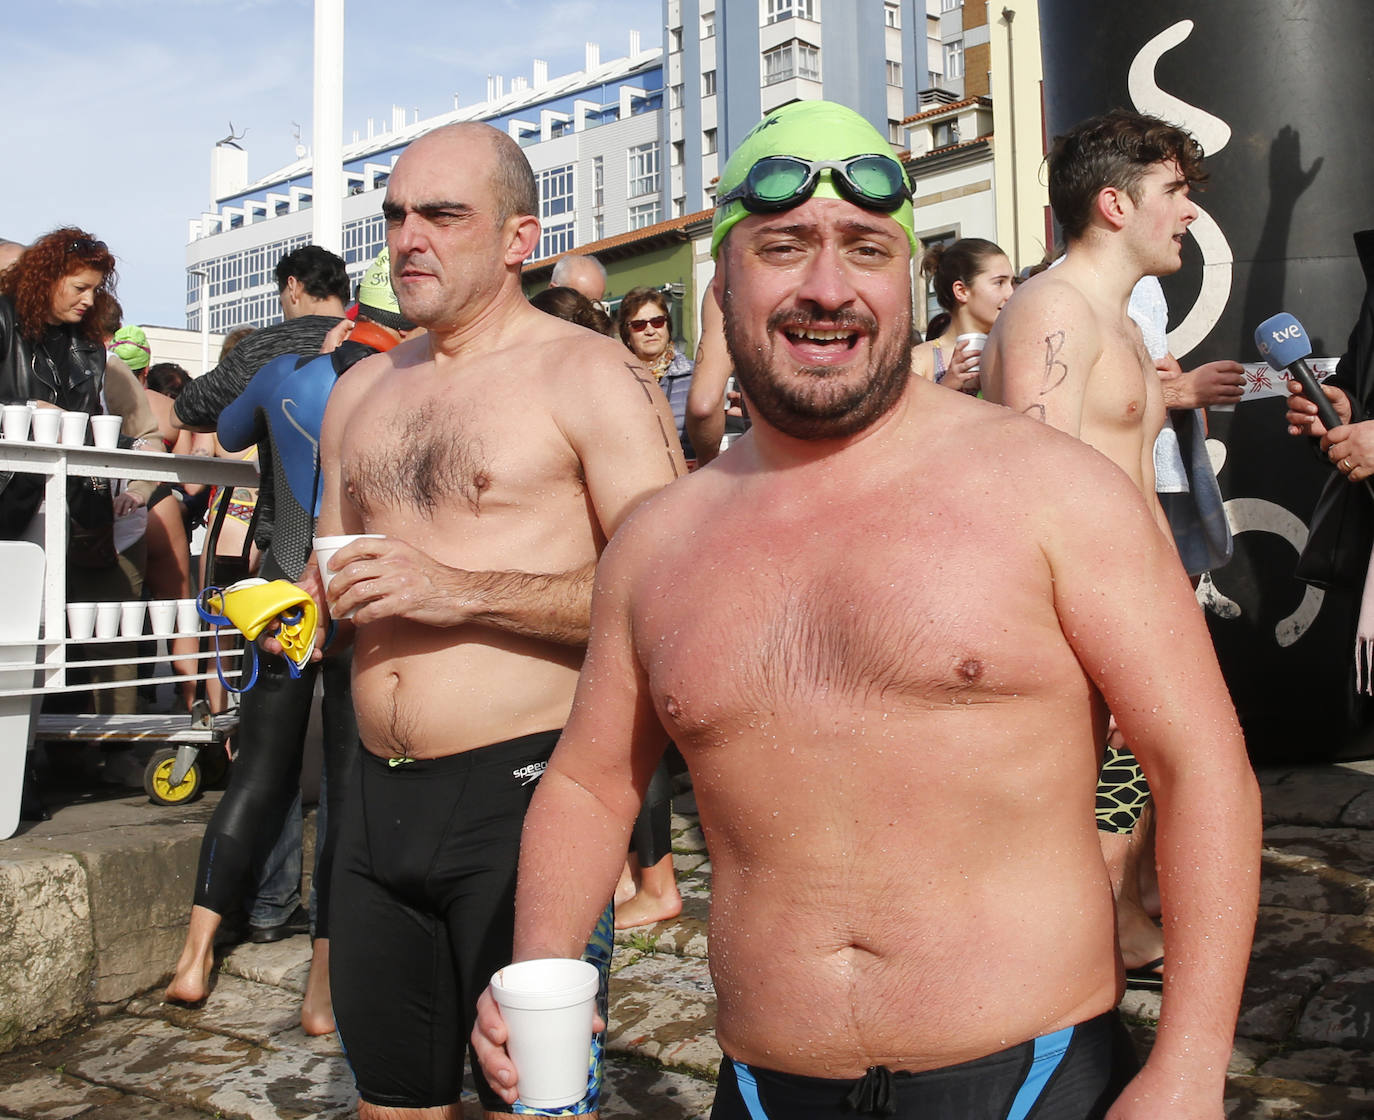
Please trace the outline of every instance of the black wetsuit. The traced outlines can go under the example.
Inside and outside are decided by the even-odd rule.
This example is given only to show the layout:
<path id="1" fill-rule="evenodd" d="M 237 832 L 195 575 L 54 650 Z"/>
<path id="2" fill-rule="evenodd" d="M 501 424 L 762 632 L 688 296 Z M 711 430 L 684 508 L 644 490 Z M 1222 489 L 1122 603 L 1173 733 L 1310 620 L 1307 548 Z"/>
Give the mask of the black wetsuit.
<path id="1" fill-rule="evenodd" d="M 230 785 L 210 821 L 202 844 L 195 888 L 195 903 L 223 915 L 240 899 L 252 868 L 260 865 L 276 839 L 298 789 L 305 737 L 318 673 L 324 676 L 323 730 L 327 799 L 325 810 L 326 831 L 318 850 L 315 881 L 318 901 L 314 936 L 328 938 L 332 865 L 347 790 L 360 748 L 351 698 L 351 653 L 307 665 L 298 678 L 291 678 L 284 659 L 261 652 L 258 684 L 242 695 L 237 754 Z M 311 550 L 319 487 L 318 439 L 325 403 L 339 374 L 375 350 L 347 342 L 331 354 L 306 358 L 286 354 L 266 363 L 220 417 L 220 439 L 228 451 L 243 450 L 255 442 L 274 449 L 267 460 L 274 480 L 275 522 L 259 574 L 269 579 L 299 580 Z"/>

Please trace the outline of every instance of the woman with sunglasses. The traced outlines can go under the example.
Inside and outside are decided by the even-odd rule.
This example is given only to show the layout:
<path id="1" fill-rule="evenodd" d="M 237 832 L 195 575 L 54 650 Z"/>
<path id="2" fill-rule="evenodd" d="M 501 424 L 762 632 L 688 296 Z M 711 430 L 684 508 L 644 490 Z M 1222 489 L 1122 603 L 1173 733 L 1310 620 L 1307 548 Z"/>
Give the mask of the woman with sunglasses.
<path id="1" fill-rule="evenodd" d="M 673 324 L 662 291 L 649 287 L 635 287 L 624 296 L 619 308 L 618 327 L 621 340 L 648 369 L 668 398 L 684 454 L 690 470 L 695 464 L 695 456 L 686 432 L 685 424 L 687 401 L 694 363 L 684 355 L 678 354 L 672 344 Z"/>
<path id="2" fill-rule="evenodd" d="M 932 278 L 936 297 L 941 307 L 950 314 L 950 323 L 935 340 L 917 346 L 912 353 L 912 373 L 963 392 L 975 394 L 980 390 L 980 357 L 987 334 L 1013 291 L 1012 270 L 1008 257 L 995 243 L 979 238 L 964 238 L 946 246 L 932 246 L 922 259 L 922 273 Z"/>

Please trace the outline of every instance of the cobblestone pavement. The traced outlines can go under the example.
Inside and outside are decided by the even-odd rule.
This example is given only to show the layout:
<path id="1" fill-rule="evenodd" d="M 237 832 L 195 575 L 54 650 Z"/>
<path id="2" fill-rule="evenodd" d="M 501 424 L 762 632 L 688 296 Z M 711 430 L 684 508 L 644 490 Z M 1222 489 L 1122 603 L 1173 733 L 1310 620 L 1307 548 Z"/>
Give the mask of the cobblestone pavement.
<path id="1" fill-rule="evenodd" d="M 1352 1120 L 1374 1116 L 1374 763 L 1262 771 L 1265 806 L 1264 888 L 1256 944 L 1232 1063 L 1226 1110 L 1231 1120 Z M 223 960 L 213 993 L 201 1010 L 163 1005 L 156 991 L 104 1010 L 90 1023 L 46 1044 L 0 1056 L 0 1116 L 25 1120 L 195 1120 L 206 1117 L 302 1120 L 348 1116 L 354 1107 L 351 1080 L 335 1039 L 307 1039 L 296 1022 L 309 954 L 305 937 L 272 945 L 240 945 Z M 692 1120 L 707 1117 L 720 1055 L 713 1038 L 714 1001 L 706 960 L 706 920 L 710 868 L 688 797 L 674 817 L 674 851 L 685 906 L 680 919 L 617 936 L 605 1117 Z M 1159 1005 L 1158 995 L 1130 993 L 1122 1006 L 1142 1047 L 1148 1046 Z M 469 1096 L 466 1116 L 480 1115 Z"/>

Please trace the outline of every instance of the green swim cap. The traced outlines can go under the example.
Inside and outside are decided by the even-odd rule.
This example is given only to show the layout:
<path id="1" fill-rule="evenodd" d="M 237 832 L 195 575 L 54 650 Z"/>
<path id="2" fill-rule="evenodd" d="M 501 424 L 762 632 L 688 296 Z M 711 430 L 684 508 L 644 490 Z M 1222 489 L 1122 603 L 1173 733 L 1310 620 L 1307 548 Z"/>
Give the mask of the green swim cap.
<path id="1" fill-rule="evenodd" d="M 717 184 L 717 198 L 723 197 L 743 183 L 750 169 L 763 157 L 786 155 L 808 160 L 834 161 L 867 154 L 893 155 L 891 146 L 863 116 L 841 104 L 821 100 L 790 103 L 768 114 L 745 137 L 728 160 Z M 741 201 L 735 200 L 715 209 L 710 255 L 715 258 L 729 228 L 749 214 Z M 912 201 L 906 200 L 889 215 L 906 231 L 914 257 L 921 247 L 914 229 Z M 824 170 L 811 197 L 843 198 L 832 181 L 832 172 Z M 903 179 L 911 186 L 903 169 Z"/>
<path id="2" fill-rule="evenodd" d="M 119 357 L 135 372 L 142 370 L 149 366 L 151 359 L 151 353 L 145 331 L 136 324 L 120 328 L 113 336 L 112 352 Z"/>
<path id="3" fill-rule="evenodd" d="M 375 323 L 401 331 L 412 330 L 416 325 L 402 315 L 391 282 L 389 262 L 389 249 L 384 248 L 367 269 L 359 285 L 357 301 L 366 317 Z"/>

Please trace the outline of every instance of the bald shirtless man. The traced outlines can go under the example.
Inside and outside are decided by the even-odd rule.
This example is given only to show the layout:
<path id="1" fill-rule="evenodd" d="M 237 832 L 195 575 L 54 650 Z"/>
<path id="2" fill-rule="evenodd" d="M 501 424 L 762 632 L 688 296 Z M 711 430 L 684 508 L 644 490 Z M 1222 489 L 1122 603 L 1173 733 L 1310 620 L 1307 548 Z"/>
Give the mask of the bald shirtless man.
<path id="1" fill-rule="evenodd" d="M 591 643 L 571 716 L 525 824 L 517 899 L 515 957 L 575 956 L 618 872 L 627 834 L 667 730 L 690 765 L 713 871 L 710 955 L 722 1062 L 715 1120 L 888 1115 L 944 1120 L 1012 1117 L 1218 1120 L 1258 893 L 1259 800 L 1238 727 L 1189 585 L 1137 489 L 1086 445 L 1008 411 L 910 377 L 912 212 L 886 141 L 855 113 L 818 101 L 777 109 L 745 139 L 722 173 L 713 244 L 728 341 L 755 427 L 717 460 L 643 505 L 607 549 L 597 574 Z M 1139 1074 L 1122 1048 L 1112 898 L 1090 812 L 1108 703 L 1131 738 L 1156 785 L 1171 967 L 1155 1048 Z M 473 1041 L 490 1079 L 513 1100 L 519 1078 L 505 1050 L 505 1024 L 487 992 Z M 1188 674 L 1143 674 L 1138 667 L 1167 653 L 1197 668 Z"/>
<path id="2" fill-rule="evenodd" d="M 324 487 L 319 534 L 378 533 L 335 554 L 328 608 L 346 631 L 356 627 L 353 697 L 365 753 L 345 817 L 335 868 L 331 978 L 338 1029 L 358 1081 L 361 1118 L 458 1117 L 462 1061 L 477 995 L 510 956 L 515 867 L 523 813 L 570 708 L 588 632 L 592 573 L 599 553 L 632 507 L 684 471 L 671 416 L 652 379 L 619 344 L 531 308 L 521 292 L 519 267 L 538 243 L 537 193 L 530 167 L 515 142 L 486 124 L 464 124 L 433 131 L 407 147 L 389 179 L 384 207 L 393 284 L 402 313 L 429 333 L 356 366 L 340 380 L 328 404 L 321 439 Z M 506 1110 L 474 1069 L 488 1116 Z M 595 1087 L 581 1110 L 595 1109 Z"/>
<path id="3" fill-rule="evenodd" d="M 1180 268 L 1182 241 L 1199 211 L 1189 197 L 1190 186 L 1205 180 L 1199 146 L 1185 131 L 1152 117 L 1119 110 L 1084 122 L 1056 140 L 1048 159 L 1050 200 L 1068 247 L 1063 262 L 1024 283 L 1008 303 L 992 329 L 982 360 L 985 397 L 1082 439 L 1120 467 L 1140 491 L 1166 536 L 1173 538 L 1155 488 L 1154 447 L 1167 415 L 1164 393 L 1155 363 L 1127 310 L 1132 291 L 1143 277 L 1171 274 Z M 1149 796 L 1144 778 L 1115 732 L 1098 791 L 1103 850 L 1118 890 L 1119 933 L 1126 966 L 1141 983 L 1157 985 L 1162 980 L 1163 936 L 1139 902 L 1140 862 L 1147 858 L 1149 817 L 1137 828 Z"/>

